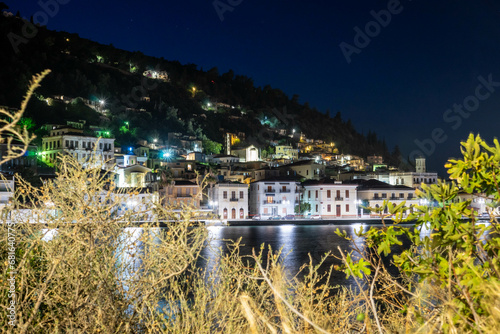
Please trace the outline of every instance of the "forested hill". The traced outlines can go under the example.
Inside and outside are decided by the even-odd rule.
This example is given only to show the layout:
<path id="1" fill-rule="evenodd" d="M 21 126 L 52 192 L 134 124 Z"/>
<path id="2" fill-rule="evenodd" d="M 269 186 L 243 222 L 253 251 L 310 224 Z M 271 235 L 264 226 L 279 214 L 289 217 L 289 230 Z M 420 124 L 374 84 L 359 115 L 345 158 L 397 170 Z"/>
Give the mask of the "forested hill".
<path id="1" fill-rule="evenodd" d="M 345 121 L 339 112 L 332 115 L 328 112 L 322 113 L 306 104 L 299 103 L 297 95 L 289 97 L 280 90 L 269 86 L 256 87 L 251 78 L 233 72 L 221 73 L 215 68 L 205 71 L 192 64 L 183 65 L 178 61 L 173 61 L 147 56 L 138 51 L 129 52 L 81 38 L 77 34 L 51 31 L 43 27 L 36 27 L 18 17 L 0 15 L 0 57 L 2 69 L 0 73 L 0 105 L 18 108 L 31 77 L 45 69 L 52 69 L 51 73 L 42 83 L 42 87 L 37 90 L 37 97 L 30 102 L 26 117 L 32 118 L 37 125 L 86 119 L 87 124 L 99 126 L 108 130 L 117 138 L 117 142 L 123 145 L 132 143 L 139 139 L 153 140 L 151 138 L 167 139 L 168 132 L 181 132 L 223 143 L 223 132 L 245 133 L 247 142 L 266 147 L 271 139 L 277 142 L 289 142 L 290 138 L 279 134 L 281 130 L 301 132 L 310 138 L 334 142 L 339 151 L 365 157 L 372 154 L 381 154 L 389 158 L 386 146 L 374 133 L 363 135 L 356 131 L 349 120 Z M 145 78 L 144 72 L 150 70 L 149 75 L 167 72 L 168 80 Z M 62 96 L 83 99 L 68 104 L 52 98 Z M 97 107 L 89 108 L 89 102 Z"/>

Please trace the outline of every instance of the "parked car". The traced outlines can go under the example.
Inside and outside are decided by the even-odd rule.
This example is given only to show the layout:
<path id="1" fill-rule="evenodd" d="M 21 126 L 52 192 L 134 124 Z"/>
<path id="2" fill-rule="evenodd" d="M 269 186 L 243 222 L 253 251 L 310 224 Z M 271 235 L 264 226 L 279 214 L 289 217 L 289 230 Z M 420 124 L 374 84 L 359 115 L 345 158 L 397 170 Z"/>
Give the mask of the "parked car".
<path id="1" fill-rule="evenodd" d="M 294 220 L 295 219 L 295 215 L 286 215 L 284 218 L 284 219 L 289 220 Z"/>
<path id="2" fill-rule="evenodd" d="M 255 215 L 251 218 L 254 220 L 261 220 L 261 216 L 257 214 L 258 215 Z"/>
<path id="3" fill-rule="evenodd" d="M 323 218 L 319 215 L 311 215 L 310 214 L 309 219 L 316 220 L 320 220 Z"/>

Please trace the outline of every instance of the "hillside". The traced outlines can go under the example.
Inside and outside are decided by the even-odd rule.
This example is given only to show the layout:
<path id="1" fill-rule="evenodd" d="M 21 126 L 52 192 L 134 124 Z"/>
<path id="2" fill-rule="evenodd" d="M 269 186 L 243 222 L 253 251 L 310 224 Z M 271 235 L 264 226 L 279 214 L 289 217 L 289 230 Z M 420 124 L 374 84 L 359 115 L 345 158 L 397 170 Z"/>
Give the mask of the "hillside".
<path id="1" fill-rule="evenodd" d="M 103 45 L 80 37 L 76 34 L 51 31 L 39 26 L 26 37 L 26 32 L 30 24 L 15 16 L 9 17 L 0 15 L 0 41 L 2 70 L 0 74 L 0 105 L 18 107 L 32 75 L 48 68 L 53 70 L 37 91 L 37 98 L 31 101 L 26 116 L 31 117 L 38 126 L 48 123 L 60 123 L 67 121 L 86 120 L 87 124 L 98 126 L 109 131 L 121 145 L 131 144 L 140 139 L 151 140 L 155 138 L 166 141 L 168 132 L 181 132 L 222 143 L 224 132 L 245 133 L 247 142 L 266 147 L 271 139 L 276 142 L 290 142 L 291 137 L 279 135 L 279 130 L 302 132 L 308 137 L 334 143 L 340 152 L 365 156 L 373 154 L 383 155 L 387 159 L 391 158 L 384 143 L 373 133 L 365 135 L 358 133 L 353 127 L 350 120 L 344 121 L 339 113 L 330 118 L 329 112 L 322 113 L 306 104 L 299 104 L 297 95 L 289 97 L 280 90 L 269 86 L 256 87 L 251 78 L 230 72 L 220 74 L 216 68 L 205 71 L 194 65 L 147 56 L 139 52 L 131 52 L 117 49 L 111 45 Z M 148 70 L 150 76 L 166 72 L 169 76 L 153 80 L 143 75 Z M 72 98 L 71 104 L 60 100 L 61 96 Z"/>

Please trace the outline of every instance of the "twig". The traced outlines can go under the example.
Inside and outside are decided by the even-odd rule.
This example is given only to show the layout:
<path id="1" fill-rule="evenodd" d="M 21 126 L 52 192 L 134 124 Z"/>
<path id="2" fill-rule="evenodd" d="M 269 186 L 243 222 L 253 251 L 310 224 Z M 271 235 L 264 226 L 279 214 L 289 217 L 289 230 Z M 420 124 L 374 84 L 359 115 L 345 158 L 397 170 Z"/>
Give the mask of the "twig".
<path id="1" fill-rule="evenodd" d="M 317 325 L 315 324 L 310 320 L 293 307 L 292 305 L 288 303 L 282 295 L 276 290 L 263 269 L 259 262 L 260 261 L 256 261 L 257 264 L 261 273 L 262 273 L 264 279 L 271 289 L 291 311 L 301 318 L 314 328 L 322 333 L 329 334 L 329 332 L 328 332 Z M 255 254 L 255 250 L 253 250 L 253 255 L 256 260 L 258 258 Z"/>

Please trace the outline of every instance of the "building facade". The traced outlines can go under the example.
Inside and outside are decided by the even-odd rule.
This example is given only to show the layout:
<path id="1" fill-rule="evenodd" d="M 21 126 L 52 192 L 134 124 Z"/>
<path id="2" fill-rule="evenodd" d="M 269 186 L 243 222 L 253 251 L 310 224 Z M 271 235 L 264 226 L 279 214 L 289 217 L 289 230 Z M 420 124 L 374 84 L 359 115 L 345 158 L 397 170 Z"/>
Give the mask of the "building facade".
<path id="1" fill-rule="evenodd" d="M 303 184 L 304 190 L 302 196 L 302 202 L 310 204 L 310 210 L 308 213 L 312 215 L 320 215 L 323 219 L 342 218 L 354 218 L 359 216 L 357 194 L 356 190 L 358 185 L 352 184 L 344 184 L 340 181 L 330 180 L 323 180 L 319 181 L 307 181 Z"/>
<path id="2" fill-rule="evenodd" d="M 53 166 L 57 164 L 57 158 L 59 154 L 70 154 L 76 159 L 85 167 L 99 165 L 106 169 L 111 169 L 114 164 L 114 138 L 99 138 L 85 135 L 82 129 L 78 129 L 65 126 L 61 127 L 54 126 L 50 131 L 48 136 L 42 138 L 42 160 L 49 165 Z"/>
<path id="3" fill-rule="evenodd" d="M 250 216 L 259 215 L 262 219 L 279 218 L 284 218 L 288 216 L 295 215 L 295 206 L 299 204 L 299 199 L 301 186 L 299 182 L 291 178 L 279 178 L 275 179 L 267 179 L 253 182 L 250 186 L 249 211 Z"/>
<path id="4" fill-rule="evenodd" d="M 220 218 L 226 220 L 240 220 L 248 218 L 248 185 L 240 183 L 224 182 L 220 182 L 213 187 L 210 191 L 209 198 L 209 205 Z"/>

